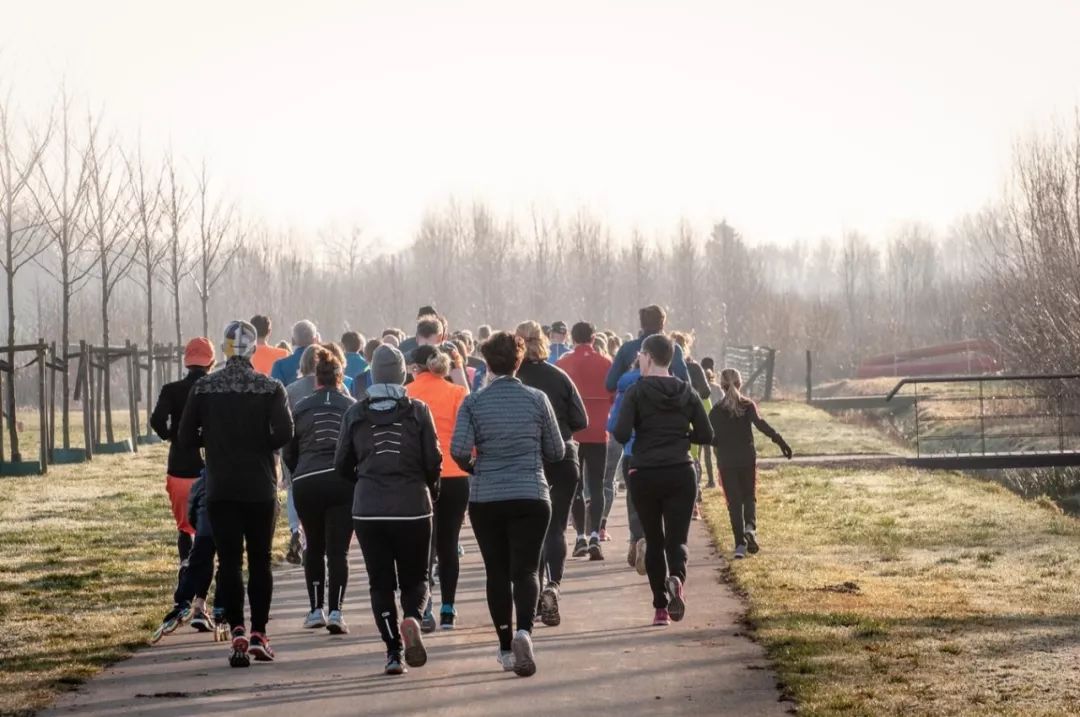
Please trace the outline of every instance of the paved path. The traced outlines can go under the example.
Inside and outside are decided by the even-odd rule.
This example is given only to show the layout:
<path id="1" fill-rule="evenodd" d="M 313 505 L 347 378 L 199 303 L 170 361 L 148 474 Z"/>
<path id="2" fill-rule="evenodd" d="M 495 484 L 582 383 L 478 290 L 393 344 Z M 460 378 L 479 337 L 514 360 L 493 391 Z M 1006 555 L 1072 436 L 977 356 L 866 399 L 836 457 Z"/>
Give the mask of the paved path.
<path id="1" fill-rule="evenodd" d="M 270 633 L 278 658 L 273 664 L 254 663 L 248 670 L 227 667 L 227 648 L 185 628 L 106 671 L 75 692 L 66 695 L 46 714 L 91 716 L 286 715 L 318 717 L 337 715 L 518 715 L 522 714 L 657 715 L 734 715 L 744 717 L 787 715 L 790 705 L 779 701 L 774 674 L 769 670 L 761 648 L 740 634 L 738 618 L 744 607 L 718 579 L 719 560 L 710 548 L 703 522 L 693 524 L 686 619 L 667 628 L 651 628 L 651 600 L 646 580 L 625 565 L 625 513 L 620 502 L 612 517 L 616 541 L 607 543 L 608 561 L 570 560 L 562 594 L 563 625 L 556 628 L 536 627 L 534 634 L 538 673 L 529 679 L 502 672 L 494 657 L 496 644 L 483 596 L 485 574 L 469 527 L 462 533 L 468 553 L 463 560 L 458 606 L 460 630 L 428 636 L 429 663 L 400 678 L 383 676 L 384 650 L 373 624 L 359 552 L 354 543 L 352 581 L 346 614 L 353 633 L 338 637 L 299 628 L 308 608 L 299 568 L 278 569 Z"/>

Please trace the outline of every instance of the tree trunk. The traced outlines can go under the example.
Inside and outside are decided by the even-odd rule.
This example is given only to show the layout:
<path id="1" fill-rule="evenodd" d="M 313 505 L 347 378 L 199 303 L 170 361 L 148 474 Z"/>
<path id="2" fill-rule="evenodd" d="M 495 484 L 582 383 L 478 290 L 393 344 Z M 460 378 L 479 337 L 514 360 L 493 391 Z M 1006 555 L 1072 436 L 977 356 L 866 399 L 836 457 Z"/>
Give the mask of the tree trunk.
<path id="1" fill-rule="evenodd" d="M 21 461 L 17 428 L 15 387 L 16 379 L 15 365 L 16 357 L 14 350 L 16 329 L 15 323 L 13 254 L 12 247 L 14 239 L 12 230 L 9 226 L 5 228 L 6 238 L 5 246 L 7 265 L 6 276 L 7 312 L 8 324 L 7 337 L 8 341 L 7 360 L 10 370 L 6 387 L 6 408 L 8 423 L 11 457 L 12 463 Z M 9 218 L 13 208 L 9 200 Z"/>
<path id="2" fill-rule="evenodd" d="M 153 268 L 151 264 L 151 258 L 148 251 L 146 256 L 147 306 L 147 312 L 146 316 L 147 324 L 146 341 L 147 353 L 146 428 L 148 437 L 153 433 L 150 423 L 155 397 L 154 393 L 155 371 L 153 316 Z M 136 355 L 135 360 L 135 371 L 139 370 Z"/>
<path id="3" fill-rule="evenodd" d="M 107 260 L 104 253 L 101 258 L 102 294 L 101 307 L 102 319 L 103 357 L 103 404 L 106 438 L 106 442 L 110 444 L 114 443 L 114 436 L 111 406 L 111 365 L 109 352 L 110 344 L 108 306 L 109 300 L 108 273 Z"/>
<path id="4" fill-rule="evenodd" d="M 71 291 L 69 271 L 66 257 L 62 257 L 63 266 L 61 267 L 62 277 L 62 326 L 61 349 L 64 361 L 64 370 L 62 374 L 62 440 L 64 449 L 70 449 L 70 405 L 68 361 L 67 357 L 70 334 L 70 313 Z"/>
<path id="5" fill-rule="evenodd" d="M 208 291 L 200 292 L 200 296 L 202 315 L 202 336 L 209 337 L 208 318 L 208 302 L 209 300 Z"/>
<path id="6" fill-rule="evenodd" d="M 174 324 L 176 343 L 177 348 L 182 347 L 183 343 L 180 305 L 180 290 L 179 281 L 175 281 L 172 288 L 173 292 Z M 176 360 L 177 372 L 177 379 L 182 378 L 183 369 L 182 362 L 182 358 L 178 353 Z"/>

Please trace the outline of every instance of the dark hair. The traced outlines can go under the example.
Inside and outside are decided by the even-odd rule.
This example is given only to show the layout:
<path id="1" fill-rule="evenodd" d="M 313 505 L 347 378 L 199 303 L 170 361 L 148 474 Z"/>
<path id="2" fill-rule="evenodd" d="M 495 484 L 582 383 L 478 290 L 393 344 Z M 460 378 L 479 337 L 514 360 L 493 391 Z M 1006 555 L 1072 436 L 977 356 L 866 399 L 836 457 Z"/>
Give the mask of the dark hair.
<path id="1" fill-rule="evenodd" d="M 667 317 L 666 313 L 663 308 L 657 305 L 650 305 L 639 309 L 639 320 L 641 329 L 647 332 L 657 333 L 663 331 Z"/>
<path id="2" fill-rule="evenodd" d="M 418 323 L 416 329 L 416 336 L 421 337 L 426 339 L 442 333 L 443 327 L 442 321 L 438 317 L 433 315 L 429 315 L 421 319 Z"/>
<path id="3" fill-rule="evenodd" d="M 341 343 L 346 352 L 356 353 L 360 351 L 362 346 L 362 338 L 358 332 L 354 331 L 346 331 L 341 338 Z"/>
<path id="4" fill-rule="evenodd" d="M 465 341 L 459 338 L 456 338 L 451 341 L 457 350 L 463 363 L 463 368 L 466 364 L 466 360 L 469 355 L 469 351 Z"/>
<path id="5" fill-rule="evenodd" d="M 435 315 L 438 313 L 433 306 L 429 305 L 424 305 L 418 310 L 417 317 L 418 320 L 427 316 Z"/>
<path id="6" fill-rule="evenodd" d="M 444 376 L 448 374 L 451 367 L 451 363 L 449 355 L 440 350 L 438 347 L 431 345 L 424 345 L 416 348 L 411 354 L 410 363 L 419 367 L 421 371 L 429 371 L 439 376 Z"/>
<path id="7" fill-rule="evenodd" d="M 588 322 L 582 321 L 574 324 L 571 329 L 571 335 L 572 341 L 576 344 L 585 344 L 592 343 L 596 335 L 595 326 Z"/>
<path id="8" fill-rule="evenodd" d="M 403 336 L 404 332 L 400 329 L 395 327 L 390 327 L 383 330 L 381 336 L 384 337 L 388 335 L 393 335 L 399 338 Z"/>
<path id="9" fill-rule="evenodd" d="M 700 364 L 704 370 L 715 370 L 715 362 L 713 357 L 707 356 L 701 359 Z"/>
<path id="10" fill-rule="evenodd" d="M 500 331 L 491 335 L 481 347 L 481 351 L 491 373 L 497 376 L 513 375 L 521 363 L 525 354 L 525 341 L 520 336 L 506 331 Z"/>
<path id="11" fill-rule="evenodd" d="M 490 325 L 484 324 L 479 326 L 477 332 L 477 337 L 478 341 L 482 342 L 486 340 L 490 337 L 492 333 L 492 329 Z"/>
<path id="12" fill-rule="evenodd" d="M 654 364 L 661 367 L 666 367 L 670 365 L 674 355 L 674 344 L 671 338 L 664 334 L 663 333 L 653 334 L 646 338 L 642 344 L 642 351 L 649 355 Z"/>
<path id="13" fill-rule="evenodd" d="M 256 315 L 251 318 L 249 323 L 256 329 L 257 337 L 261 339 L 265 338 L 270 334 L 272 326 L 271 320 L 267 317 L 262 315 Z"/>
<path id="14" fill-rule="evenodd" d="M 315 373 L 317 385 L 325 387 L 341 387 L 344 372 L 342 364 L 332 348 L 325 346 L 314 346 L 315 360 Z"/>
<path id="15" fill-rule="evenodd" d="M 371 363 L 374 351 L 383 343 L 378 339 L 374 339 L 374 338 L 367 341 L 363 350 L 364 357 L 369 364 Z"/>

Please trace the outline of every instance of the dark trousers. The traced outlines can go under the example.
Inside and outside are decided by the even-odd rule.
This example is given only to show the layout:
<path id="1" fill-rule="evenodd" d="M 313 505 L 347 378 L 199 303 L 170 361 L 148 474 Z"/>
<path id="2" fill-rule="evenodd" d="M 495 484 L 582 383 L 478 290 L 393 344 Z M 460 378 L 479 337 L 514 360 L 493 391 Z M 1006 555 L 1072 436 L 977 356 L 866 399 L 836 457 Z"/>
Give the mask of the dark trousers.
<path id="1" fill-rule="evenodd" d="M 354 486 L 332 474 L 307 477 L 293 483 L 294 503 L 306 536 L 306 550 L 304 568 L 311 610 L 324 607 L 327 584 L 327 567 L 329 571 L 330 611 L 341 609 L 349 575 L 348 552 L 353 530 L 351 512 Z"/>
<path id="2" fill-rule="evenodd" d="M 439 565 L 438 576 L 442 605 L 454 605 L 460 572 L 460 560 L 457 549 L 469 499 L 469 481 L 467 477 L 442 479 L 439 498 L 434 507 L 434 544 L 431 559 L 437 557 Z"/>
<path id="3" fill-rule="evenodd" d="M 216 551 L 215 543 L 212 536 L 195 535 L 191 549 L 188 556 L 186 568 L 182 572 L 174 596 L 174 603 L 189 602 L 194 598 L 206 598 L 212 581 L 214 562 Z M 219 596 L 215 594 L 214 607 L 221 607 Z M 218 592 L 220 592 L 220 579 L 218 580 Z"/>
<path id="4" fill-rule="evenodd" d="M 756 530 L 756 466 L 747 467 L 724 467 L 720 469 L 720 477 L 728 509 L 736 546 L 746 544 L 745 532 Z"/>
<path id="5" fill-rule="evenodd" d="M 629 490 L 641 521 L 647 546 L 645 561 L 655 608 L 665 608 L 669 605 L 664 582 L 669 575 L 678 577 L 685 583 L 688 554 L 687 542 L 693 509 L 697 494 L 696 474 L 692 464 L 665 467 L 633 469 L 629 477 Z"/>
<path id="6" fill-rule="evenodd" d="M 510 650 L 513 631 L 511 626 L 516 608 L 517 629 L 531 632 L 539 595 L 538 571 L 541 549 L 551 516 L 551 506 L 545 500 L 510 500 L 485 503 L 469 503 L 470 520 L 485 564 L 487 602 L 502 650 Z"/>
<path id="7" fill-rule="evenodd" d="M 556 585 L 560 584 L 563 577 L 567 555 L 567 548 L 565 535 L 569 510 L 579 485 L 578 463 L 573 460 L 566 460 L 555 463 L 544 463 L 545 477 L 548 483 L 551 502 L 551 516 L 544 541 L 539 570 L 539 576 Z"/>
<path id="8" fill-rule="evenodd" d="M 620 467 L 623 451 L 623 446 L 610 437 L 607 444 L 607 450 L 604 475 L 604 496 L 605 500 L 603 516 L 600 526 L 605 527 L 617 494 L 615 476 Z"/>
<path id="9" fill-rule="evenodd" d="M 271 548 L 277 512 L 277 500 L 256 502 L 216 501 L 208 503 L 208 514 L 219 559 L 219 593 L 223 599 L 227 621 L 232 628 L 244 625 L 244 584 L 242 567 L 245 545 L 248 562 L 248 581 L 247 592 L 251 615 L 251 631 L 265 632 L 271 605 L 273 582 L 271 567 Z"/>
<path id="10" fill-rule="evenodd" d="M 607 443 L 580 443 L 579 448 L 579 462 L 582 481 L 582 491 L 588 495 L 588 499 L 585 504 L 586 511 L 585 533 L 591 533 L 599 531 L 605 510 L 605 502 L 604 481 L 607 456 Z"/>
<path id="11" fill-rule="evenodd" d="M 630 458 L 624 455 L 623 459 L 620 464 L 623 481 L 627 485 L 626 496 L 627 515 L 628 519 L 629 542 L 634 543 L 645 536 L 638 513 L 634 505 L 633 499 L 629 487 L 629 466 Z"/>
<path id="12" fill-rule="evenodd" d="M 428 599 L 428 569 L 432 527 L 431 516 L 422 519 L 380 520 L 354 520 L 354 528 L 363 554 L 368 575 L 372 610 L 382 639 L 390 651 L 398 651 L 402 648 L 394 590 L 401 589 L 400 599 L 403 618 L 412 617 L 420 621 Z"/>

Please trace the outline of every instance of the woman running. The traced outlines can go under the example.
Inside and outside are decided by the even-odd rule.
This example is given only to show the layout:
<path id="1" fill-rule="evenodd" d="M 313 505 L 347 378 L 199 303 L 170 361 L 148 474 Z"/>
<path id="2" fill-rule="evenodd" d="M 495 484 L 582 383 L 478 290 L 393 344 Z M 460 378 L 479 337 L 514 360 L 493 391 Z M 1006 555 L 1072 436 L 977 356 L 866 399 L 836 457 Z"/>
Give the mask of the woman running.
<path id="1" fill-rule="evenodd" d="M 439 499 L 441 459 L 434 423 L 426 404 L 408 397 L 405 390 L 405 361 L 400 351 L 386 344 L 374 351 L 371 369 L 373 384 L 367 389 L 365 398 L 346 411 L 333 463 L 341 477 L 355 484 L 352 507 L 353 523 L 369 576 L 371 603 L 375 620 L 387 650 L 386 674 L 400 675 L 406 671 L 401 659 L 410 667 L 424 666 L 428 658 L 422 639 L 420 620 L 428 598 L 428 561 L 432 529 L 433 502 Z M 403 619 L 399 626 L 394 589 L 400 588 Z"/>
<path id="2" fill-rule="evenodd" d="M 294 500 L 307 543 L 304 568 L 311 611 L 303 623 L 309 629 L 324 627 L 332 634 L 345 634 L 349 630 L 342 614 L 342 606 L 349 575 L 348 551 L 352 536 L 351 511 L 354 485 L 341 478 L 335 471 L 334 458 L 343 416 L 356 401 L 343 393 L 343 366 L 337 356 L 324 346 L 313 346 L 316 385 L 315 392 L 297 402 L 293 410 L 295 429 L 294 437 L 283 451 L 283 459 L 291 474 Z M 325 611 L 326 587 L 329 586 L 329 617 Z"/>
<path id="3" fill-rule="evenodd" d="M 537 671 L 531 636 L 539 595 L 538 564 L 551 513 L 549 490 L 542 462 L 555 463 L 563 459 L 566 448 L 550 401 L 541 391 L 525 386 L 515 376 L 525 354 L 525 340 L 507 332 L 496 332 L 481 347 L 491 380 L 486 387 L 465 399 L 459 412 L 450 451 L 458 465 L 471 473 L 469 515 L 485 566 L 487 602 L 499 641 L 497 657 L 503 669 L 526 678 Z M 515 610 L 517 618 L 517 632 L 511 632 Z"/>
<path id="4" fill-rule="evenodd" d="M 713 429 L 718 471 L 728 507 L 735 545 L 734 557 L 740 560 L 759 551 L 756 529 L 756 454 L 752 428 L 756 427 L 776 444 L 786 458 L 791 459 L 793 451 L 779 433 L 760 417 L 756 404 L 741 393 L 742 375 L 734 368 L 724 368 L 720 374 L 720 388 L 723 396 L 712 409 L 709 419 Z"/>
<path id="5" fill-rule="evenodd" d="M 641 522 L 647 546 L 645 559 L 655 610 L 653 625 L 665 626 L 684 617 L 688 533 L 697 493 L 697 480 L 690 454 L 690 444 L 709 445 L 712 441 L 712 431 L 702 402 L 690 384 L 669 375 L 669 367 L 675 353 L 674 342 L 665 334 L 653 334 L 642 342 L 639 360 L 642 378 L 625 392 L 613 432 L 615 439 L 624 444 L 634 437 L 629 474 L 629 491 Z"/>
<path id="6" fill-rule="evenodd" d="M 468 474 L 452 461 L 442 461 L 440 496 L 434 508 L 434 555 L 439 565 L 438 577 L 441 596 L 439 627 L 454 630 L 456 615 L 454 606 L 460 569 L 458 550 L 459 536 L 468 505 L 469 491 Z M 451 367 L 451 356 L 433 345 L 423 345 L 414 350 L 410 369 L 415 380 L 406 386 L 406 395 L 424 402 L 432 414 L 440 446 L 449 446 L 460 405 L 468 394 L 466 389 L 447 380 Z M 425 632 L 432 632 L 436 626 L 429 607 L 424 614 L 422 626 Z"/>

